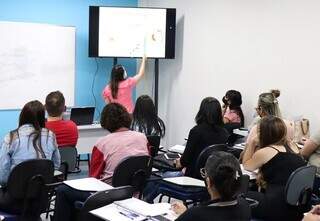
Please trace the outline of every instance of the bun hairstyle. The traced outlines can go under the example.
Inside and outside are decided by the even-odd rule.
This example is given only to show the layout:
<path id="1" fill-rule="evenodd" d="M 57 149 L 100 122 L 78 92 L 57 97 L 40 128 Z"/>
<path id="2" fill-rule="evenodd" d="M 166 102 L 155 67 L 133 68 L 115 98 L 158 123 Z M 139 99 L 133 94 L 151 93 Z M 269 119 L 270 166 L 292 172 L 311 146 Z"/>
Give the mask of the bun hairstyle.
<path id="1" fill-rule="evenodd" d="M 221 151 L 217 151 L 212 154 L 207 160 L 205 167 L 206 172 L 208 177 L 212 182 L 215 188 L 221 197 L 222 200 L 229 200 L 234 198 L 240 187 L 240 177 L 242 174 L 239 162 L 232 154 Z"/>
<path id="2" fill-rule="evenodd" d="M 270 91 L 272 92 L 263 93 L 259 95 L 258 104 L 258 108 L 259 108 L 267 115 L 269 115 L 279 117 L 281 118 L 281 114 L 278 101 L 277 99 L 280 95 L 280 91 L 275 89 L 274 89 Z"/>
<path id="3" fill-rule="evenodd" d="M 280 97 L 280 93 L 281 94 L 279 89 L 271 89 L 270 91 L 274 96 L 276 98 Z"/>

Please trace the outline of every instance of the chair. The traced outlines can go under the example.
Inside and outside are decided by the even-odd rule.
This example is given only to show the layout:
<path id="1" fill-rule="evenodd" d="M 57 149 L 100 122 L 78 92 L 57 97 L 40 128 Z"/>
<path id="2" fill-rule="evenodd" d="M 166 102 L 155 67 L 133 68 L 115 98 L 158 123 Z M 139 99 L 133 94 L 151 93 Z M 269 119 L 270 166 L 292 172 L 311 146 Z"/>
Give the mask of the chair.
<path id="1" fill-rule="evenodd" d="M 153 135 L 149 135 L 148 137 L 147 135 L 148 144 L 150 145 L 148 145 L 150 149 L 148 150 L 150 150 L 150 154 L 152 158 L 156 156 L 157 156 L 159 149 L 161 137 L 159 136 Z"/>
<path id="2" fill-rule="evenodd" d="M 228 123 L 224 125 L 224 128 L 228 131 L 230 135 L 227 142 L 229 146 L 233 146 L 236 141 L 240 138 L 241 138 L 241 136 L 233 133 L 234 128 L 235 129 L 237 129 L 241 128 L 241 124 L 239 123 Z"/>
<path id="3" fill-rule="evenodd" d="M 168 183 L 164 181 L 160 181 L 162 182 L 159 188 L 159 192 L 161 195 L 159 201 L 160 202 L 161 202 L 164 195 L 169 197 L 169 202 L 171 198 L 173 198 L 178 199 L 183 201 L 183 202 L 187 203 L 187 201 L 192 201 L 190 202 L 195 204 L 195 203 L 208 199 L 209 196 L 207 192 L 207 189 L 202 187 L 190 187 L 172 184 L 173 183 Z M 196 167 L 195 171 L 199 172 L 193 177 L 199 179 L 203 179 L 200 175 L 200 169 L 204 167 L 208 157 L 216 151 L 226 151 L 226 153 L 229 149 L 227 145 L 225 144 L 217 144 L 206 147 L 202 152 L 201 152 L 197 159 L 196 163 Z"/>
<path id="4" fill-rule="evenodd" d="M 301 208 L 305 207 L 309 204 L 313 189 L 314 179 L 315 181 L 316 170 L 317 170 L 315 166 L 304 166 L 295 170 L 290 176 L 287 182 L 285 189 L 285 199 L 288 204 L 292 206 L 297 206 Z"/>
<path id="5" fill-rule="evenodd" d="M 134 190 L 132 186 L 122 186 L 124 187 L 120 187 L 105 191 L 101 191 L 96 193 L 92 195 L 84 202 L 76 202 L 76 208 L 80 210 L 79 211 L 77 218 L 78 221 L 96 221 L 103 220 L 89 213 L 91 211 L 98 208 L 105 206 L 114 202 L 115 201 L 127 199 L 132 197 L 134 192 Z"/>
<path id="6" fill-rule="evenodd" d="M 114 171 L 112 179 L 112 185 L 113 187 L 117 187 L 129 185 L 132 186 L 135 192 L 139 192 L 141 198 L 142 191 L 144 188 L 146 184 L 147 180 L 151 174 L 152 167 L 151 158 L 150 156 L 131 156 L 122 160 L 117 166 Z"/>
<path id="7" fill-rule="evenodd" d="M 68 173 L 77 173 L 81 171 L 78 167 L 77 169 L 77 162 L 78 156 L 76 147 L 70 146 L 67 146 L 63 147 L 59 147 L 59 150 L 61 158 L 61 162 L 66 162 L 68 165 Z"/>
<path id="8" fill-rule="evenodd" d="M 16 220 L 32 220 L 32 221 L 40 219 L 40 214 L 45 211 L 48 199 L 48 189 L 45 184 L 50 184 L 53 180 L 54 168 L 52 160 L 42 159 L 31 159 L 23 162 L 14 167 L 9 176 L 7 184 L 4 191 L 5 191 L 4 196 L 9 198 L 13 200 L 15 209 L 14 207 L 13 212 L 16 216 L 15 215 Z M 0 214 L 9 219 L 14 220 L 12 216 L 0 212 Z"/>

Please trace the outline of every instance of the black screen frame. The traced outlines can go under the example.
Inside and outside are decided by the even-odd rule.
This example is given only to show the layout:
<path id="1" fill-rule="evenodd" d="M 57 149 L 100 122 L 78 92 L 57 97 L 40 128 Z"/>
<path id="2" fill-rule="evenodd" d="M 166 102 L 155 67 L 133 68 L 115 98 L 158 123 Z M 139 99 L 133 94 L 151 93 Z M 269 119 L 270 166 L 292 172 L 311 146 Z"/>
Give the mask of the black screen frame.
<path id="1" fill-rule="evenodd" d="M 145 7 L 134 7 L 102 6 L 89 6 L 89 36 L 88 53 L 89 57 L 102 58 L 114 58 L 114 56 L 99 56 L 99 12 L 101 7 L 114 8 L 130 8 L 139 9 L 137 8 L 146 9 L 166 9 L 166 32 L 165 53 L 165 57 L 149 57 L 147 58 L 160 59 L 175 59 L 175 50 L 176 28 L 176 8 L 167 8 Z M 140 58 L 142 57 L 119 56 L 116 58 Z"/>

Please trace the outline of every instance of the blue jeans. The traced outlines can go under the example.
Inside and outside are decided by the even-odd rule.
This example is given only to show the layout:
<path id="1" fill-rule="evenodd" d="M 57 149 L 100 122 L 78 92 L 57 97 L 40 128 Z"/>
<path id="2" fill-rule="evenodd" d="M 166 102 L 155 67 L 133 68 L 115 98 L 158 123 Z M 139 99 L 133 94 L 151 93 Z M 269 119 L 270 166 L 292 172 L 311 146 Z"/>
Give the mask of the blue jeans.
<path id="1" fill-rule="evenodd" d="M 154 199 L 160 194 L 159 189 L 160 186 L 163 181 L 159 180 L 161 181 L 152 181 L 147 184 L 143 192 L 143 197 L 145 201 L 149 203 L 153 203 Z M 183 171 L 168 171 L 161 174 L 162 179 L 163 178 L 178 177 L 185 175 L 181 172 Z"/>

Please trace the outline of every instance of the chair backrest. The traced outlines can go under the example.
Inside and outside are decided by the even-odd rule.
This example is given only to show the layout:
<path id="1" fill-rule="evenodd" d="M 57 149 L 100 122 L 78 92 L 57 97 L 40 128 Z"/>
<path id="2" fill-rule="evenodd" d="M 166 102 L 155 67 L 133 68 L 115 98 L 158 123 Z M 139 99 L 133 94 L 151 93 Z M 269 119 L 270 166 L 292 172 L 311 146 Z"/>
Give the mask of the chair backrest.
<path id="1" fill-rule="evenodd" d="M 195 176 L 194 178 L 202 179 L 200 175 L 200 169 L 204 167 L 207 160 L 210 155 L 214 152 L 219 151 L 223 151 L 228 152 L 229 147 L 225 144 L 213 144 L 215 145 L 211 145 L 202 150 L 202 151 L 199 155 L 196 162 L 196 169 L 195 167 L 196 174 L 193 175 Z"/>
<path id="2" fill-rule="evenodd" d="M 133 187 L 135 191 L 139 191 L 141 192 L 144 187 L 146 183 L 146 179 L 150 176 L 152 168 L 151 156 L 131 156 L 122 160 L 115 169 L 113 174 L 112 181 L 112 186 L 116 187 L 129 185 Z"/>
<path id="3" fill-rule="evenodd" d="M 156 135 L 150 135 L 148 136 L 147 137 L 148 142 L 150 149 L 150 153 L 151 157 L 155 157 L 158 153 L 160 144 L 161 137 Z"/>
<path id="4" fill-rule="evenodd" d="M 230 135 L 227 142 L 229 146 L 232 146 L 239 137 L 239 135 L 233 133 L 233 130 L 236 129 L 240 128 L 241 126 L 241 124 L 239 123 L 228 123 L 224 125 L 224 128 L 228 131 Z"/>
<path id="5" fill-rule="evenodd" d="M 132 186 L 121 186 L 123 187 L 118 187 L 110 190 L 97 192 L 89 197 L 87 199 L 84 203 L 80 211 L 79 218 L 78 220 L 83 221 L 92 221 L 101 220 L 93 215 L 89 213 L 89 212 L 93 210 L 110 204 L 114 202 L 115 201 L 127 199 L 132 197 L 134 193 L 134 190 Z"/>
<path id="6" fill-rule="evenodd" d="M 68 165 L 68 171 L 71 172 L 75 171 L 77 162 L 77 151 L 76 147 L 70 146 L 67 146 L 63 147 L 59 147 L 59 150 L 61 158 L 61 162 L 66 162 Z"/>
<path id="7" fill-rule="evenodd" d="M 9 176 L 7 184 L 7 188 L 8 192 L 13 198 L 18 199 L 24 199 L 28 188 L 28 182 L 34 177 L 39 175 L 43 177 L 43 182 L 47 184 L 53 182 L 54 168 L 53 161 L 46 159 L 31 159 L 33 160 L 28 160 L 21 163 L 14 167 Z"/>
<path id="8" fill-rule="evenodd" d="M 316 167 L 312 166 L 304 166 L 295 170 L 290 176 L 287 182 L 285 189 L 285 198 L 287 203 L 294 206 L 301 206 L 306 205 L 309 201 L 313 190 L 313 186 L 316 173 Z"/>

